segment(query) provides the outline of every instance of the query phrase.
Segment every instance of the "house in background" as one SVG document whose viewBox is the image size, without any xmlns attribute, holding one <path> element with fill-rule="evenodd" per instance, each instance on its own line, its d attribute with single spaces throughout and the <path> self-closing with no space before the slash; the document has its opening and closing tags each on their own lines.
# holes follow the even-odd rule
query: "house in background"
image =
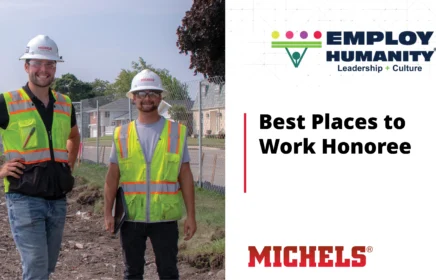
<svg viewBox="0 0 436 280">
<path fill-rule="evenodd" d="M 121 122 L 117 122 L 116 119 L 121 116 L 127 114 L 129 111 L 129 104 L 130 100 L 127 98 L 122 98 L 109 103 L 105 105 L 99 107 L 98 111 L 100 116 L 99 124 L 100 130 L 98 136 L 105 136 L 112 135 L 114 129 L 117 125 L 124 124 Z M 98 120 L 97 115 L 97 109 L 93 107 L 93 109 L 86 111 L 89 116 L 89 123 L 88 125 L 90 133 L 91 138 L 97 137 L 97 133 L 98 128 L 97 123 Z"/>
<path fill-rule="evenodd" d="M 225 134 L 225 84 L 205 83 L 203 81 L 201 89 L 201 109 L 203 124 L 203 137 L 210 135 L 214 135 L 216 136 L 220 135 Z M 194 123 L 193 124 L 194 138 L 199 134 L 200 115 L 199 96 L 198 93 L 192 108 L 193 116 Z"/>
</svg>

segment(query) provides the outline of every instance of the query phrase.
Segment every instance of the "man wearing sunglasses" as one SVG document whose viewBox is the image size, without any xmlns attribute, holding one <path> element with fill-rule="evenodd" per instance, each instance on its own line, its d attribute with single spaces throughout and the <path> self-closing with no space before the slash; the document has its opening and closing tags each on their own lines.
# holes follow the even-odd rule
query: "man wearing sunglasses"
<svg viewBox="0 0 436 280">
<path fill-rule="evenodd" d="M 0 169 L 0 177 L 4 181 L 9 221 L 13 238 L 21 256 L 23 279 L 49 279 L 49 275 L 54 272 L 60 250 L 66 215 L 66 194 L 73 188 L 74 180 L 72 172 L 77 157 L 80 141 L 80 137 L 71 100 L 68 96 L 53 91 L 50 87 L 55 77 L 57 62 L 64 62 L 58 54 L 58 49 L 56 43 L 46 35 L 38 35 L 28 42 L 25 53 L 19 59 L 25 61 L 24 68 L 28 75 L 28 82 L 20 89 L 0 94 L 0 134 L 3 140 L 4 152 L 7 161 Z"/>
<path fill-rule="evenodd" d="M 178 244 L 179 235 L 178 222 L 183 216 L 183 202 L 186 208 L 187 217 L 184 223 L 184 230 L 185 240 L 190 240 L 196 231 L 193 175 L 190 168 L 187 144 L 187 133 L 186 126 L 170 121 L 159 115 L 158 110 L 160 102 L 167 92 L 163 89 L 160 77 L 155 73 L 147 69 L 137 74 L 132 81 L 131 88 L 127 95 L 135 104 L 138 110 L 138 119 L 115 129 L 109 169 L 106 177 L 105 192 L 105 218 L 106 230 L 114 233 L 114 218 L 111 214 L 118 186 L 122 188 L 127 206 L 127 220 L 121 225 L 120 236 L 125 266 L 124 279 L 143 279 L 145 261 L 146 239 L 150 238 L 155 256 L 157 271 L 160 279 L 179 279 L 179 274 L 177 266 Z"/>
</svg>

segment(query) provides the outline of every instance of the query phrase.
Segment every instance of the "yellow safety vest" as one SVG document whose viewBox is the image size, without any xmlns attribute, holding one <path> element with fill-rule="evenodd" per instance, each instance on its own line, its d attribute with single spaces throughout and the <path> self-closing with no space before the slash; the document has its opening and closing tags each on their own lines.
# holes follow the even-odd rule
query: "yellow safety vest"
<svg viewBox="0 0 436 280">
<path fill-rule="evenodd" d="M 0 129 L 0 134 L 2 137 L 4 149 L 4 153 L 7 160 L 15 158 L 22 158 L 25 164 L 33 164 L 52 160 L 49 138 L 52 140 L 53 161 L 59 162 L 68 163 L 68 152 L 66 146 L 67 141 L 71 131 L 71 116 L 72 104 L 69 97 L 52 91 L 53 97 L 55 98 L 52 129 L 50 133 L 47 133 L 44 123 L 35 106 L 23 88 L 19 90 L 3 93 L 7 106 L 9 118 L 8 126 L 6 130 Z M 5 193 L 9 191 L 9 182 L 7 178 L 4 178 Z"/>
<path fill-rule="evenodd" d="M 118 127 L 114 131 L 114 139 L 120 172 L 120 187 L 122 187 L 128 208 L 128 220 L 139 222 L 153 222 L 172 221 L 181 219 L 183 214 L 183 200 L 178 179 L 180 169 L 182 160 L 186 136 L 186 126 L 165 119 L 165 124 L 154 152 L 151 162 L 146 162 L 138 137 L 135 121 L 129 123 Z"/>
</svg>

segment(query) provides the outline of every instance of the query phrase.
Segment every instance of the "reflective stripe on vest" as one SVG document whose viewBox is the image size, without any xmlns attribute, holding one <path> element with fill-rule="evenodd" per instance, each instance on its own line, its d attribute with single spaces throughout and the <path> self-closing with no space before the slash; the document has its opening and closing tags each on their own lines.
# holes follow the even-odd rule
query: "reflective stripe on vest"
<svg viewBox="0 0 436 280">
<path fill-rule="evenodd" d="M 149 193 L 152 194 L 177 194 L 180 189 L 178 185 L 179 184 L 174 183 L 154 182 L 150 182 L 150 189 Z M 122 185 L 123 190 L 125 195 L 143 194 L 147 194 L 147 186 L 146 182 L 124 182 Z"/>
<path fill-rule="evenodd" d="M 172 126 L 176 124 L 169 122 L 168 125 L 168 135 L 170 135 L 170 137 L 168 140 L 168 152 L 172 153 L 179 154 L 180 137 L 181 129 L 181 123 L 177 124 L 177 128 L 178 129 L 172 129 Z M 171 141 L 171 138 L 175 138 L 179 140 L 177 142 L 173 141 Z"/>
<path fill-rule="evenodd" d="M 32 104 L 31 100 L 22 100 L 20 101 L 16 101 L 9 103 L 10 112 L 9 112 L 11 115 L 20 113 L 24 112 L 33 111 L 37 110 L 35 109 L 37 108 L 31 105 Z"/>
<path fill-rule="evenodd" d="M 16 158 L 23 158 L 25 164 L 33 164 L 46 161 L 51 161 L 50 150 L 49 148 L 46 149 L 41 149 L 30 151 L 22 152 L 11 150 L 5 152 L 5 157 L 9 160 Z M 68 151 L 66 150 L 60 150 L 56 149 L 55 151 L 54 149 L 54 156 L 57 162 L 61 162 L 68 163 Z"/>
<path fill-rule="evenodd" d="M 118 144 L 120 148 L 120 154 L 121 158 L 124 158 L 128 156 L 128 140 L 130 135 L 130 131 L 133 124 L 135 123 L 131 122 L 127 125 L 121 126 L 119 133 Z"/>
<path fill-rule="evenodd" d="M 11 101 L 17 101 L 24 100 L 22 93 L 19 91 L 11 91 L 13 92 L 8 92 L 8 95 L 9 93 L 11 99 L 13 100 Z"/>
<path fill-rule="evenodd" d="M 33 103 L 31 99 L 23 99 L 22 94 L 18 91 L 9 92 L 9 93 L 13 101 L 8 103 L 9 105 L 9 114 L 16 114 L 24 112 L 34 111 L 37 110 Z M 64 114 L 70 117 L 71 113 L 71 106 L 62 95 L 55 92 L 52 92 L 56 95 L 56 100 L 54 104 L 54 113 Z"/>
<path fill-rule="evenodd" d="M 54 113 L 64 114 L 68 116 L 71 116 L 71 110 L 72 112 L 71 105 L 71 104 L 67 102 L 64 96 L 56 92 L 54 92 L 54 93 L 56 97 L 56 101 L 54 104 Z"/>
</svg>

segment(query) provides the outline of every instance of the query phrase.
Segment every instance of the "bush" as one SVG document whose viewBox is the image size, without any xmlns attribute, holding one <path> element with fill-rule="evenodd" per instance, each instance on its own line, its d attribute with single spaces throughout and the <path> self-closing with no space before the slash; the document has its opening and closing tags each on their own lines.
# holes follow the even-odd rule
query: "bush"
<svg viewBox="0 0 436 280">
<path fill-rule="evenodd" d="M 223 129 L 222 128 L 218 134 L 218 139 L 225 139 L 225 130 Z"/>
</svg>

